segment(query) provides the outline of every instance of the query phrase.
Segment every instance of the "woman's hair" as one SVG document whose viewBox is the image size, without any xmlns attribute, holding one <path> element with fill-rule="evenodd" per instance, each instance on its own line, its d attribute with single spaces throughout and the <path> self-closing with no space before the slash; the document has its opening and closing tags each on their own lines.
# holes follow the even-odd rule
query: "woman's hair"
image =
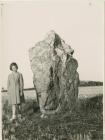
<svg viewBox="0 0 105 140">
<path fill-rule="evenodd" d="M 12 67 L 15 66 L 18 70 L 18 65 L 14 62 L 10 64 L 10 69 L 12 72 Z"/>
</svg>

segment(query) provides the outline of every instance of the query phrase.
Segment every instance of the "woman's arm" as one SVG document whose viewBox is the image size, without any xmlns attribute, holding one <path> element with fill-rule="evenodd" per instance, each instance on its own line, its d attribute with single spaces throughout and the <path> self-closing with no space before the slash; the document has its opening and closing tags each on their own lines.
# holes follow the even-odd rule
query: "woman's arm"
<svg viewBox="0 0 105 140">
<path fill-rule="evenodd" d="M 9 89 L 10 84 L 10 80 L 8 75 L 7 84 L 7 94 Z"/>
<path fill-rule="evenodd" d="M 21 90 L 21 93 L 24 88 L 24 81 L 23 76 L 24 75 L 20 74 L 20 92 Z"/>
</svg>

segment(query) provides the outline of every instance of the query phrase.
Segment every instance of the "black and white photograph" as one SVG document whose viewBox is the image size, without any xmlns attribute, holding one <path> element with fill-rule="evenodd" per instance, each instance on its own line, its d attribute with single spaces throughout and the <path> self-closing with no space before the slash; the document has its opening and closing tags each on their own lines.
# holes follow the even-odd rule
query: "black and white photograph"
<svg viewBox="0 0 105 140">
<path fill-rule="evenodd" d="M 1 110 L 1 133 L 0 140 L 104 140 L 105 136 L 103 119 L 104 89 L 104 43 L 105 19 L 104 21 L 105 3 L 103 0 L 38 0 L 26 1 L 24 0 L 14 1 L 7 0 L 9 1 L 0 1 L 0 71 L 1 81 L 0 85 L 1 89 L 1 98 L 0 102 Z"/>
</svg>

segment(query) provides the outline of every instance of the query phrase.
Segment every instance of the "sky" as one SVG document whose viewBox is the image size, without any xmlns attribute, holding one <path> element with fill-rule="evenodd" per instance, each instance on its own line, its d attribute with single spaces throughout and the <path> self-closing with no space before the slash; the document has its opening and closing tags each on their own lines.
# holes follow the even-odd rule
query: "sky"
<svg viewBox="0 0 105 140">
<path fill-rule="evenodd" d="M 23 73 L 25 88 L 33 87 L 32 79 L 33 75 L 31 70 L 28 50 L 32 47 L 38 42 L 44 39 L 47 32 L 53 29 L 57 33 L 64 39 L 66 43 L 70 44 L 75 51 L 74 56 L 78 61 L 79 65 L 78 70 L 80 76 L 80 80 L 84 80 L 103 81 L 103 59 L 104 37 L 104 7 L 103 2 L 99 0 L 59 0 L 48 0 L 38 0 L 40 1 L 22 2 L 5 2 L 2 8 L 1 26 L 2 36 L 1 58 L 2 72 L 1 74 L 2 78 L 2 87 L 7 88 L 7 79 L 8 75 L 11 71 L 9 70 L 9 66 L 11 62 L 16 62 L 19 67 L 19 72 Z"/>
</svg>

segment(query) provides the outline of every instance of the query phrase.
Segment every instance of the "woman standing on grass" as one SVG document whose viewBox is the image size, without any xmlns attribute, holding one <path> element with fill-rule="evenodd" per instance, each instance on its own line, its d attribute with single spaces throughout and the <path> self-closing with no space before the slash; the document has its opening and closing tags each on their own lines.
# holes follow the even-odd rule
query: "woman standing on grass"
<svg viewBox="0 0 105 140">
<path fill-rule="evenodd" d="M 16 115 L 17 109 L 18 107 L 18 117 L 20 116 L 21 118 L 21 106 L 22 100 L 21 100 L 24 94 L 23 95 L 23 91 L 24 83 L 22 74 L 17 71 L 18 69 L 18 65 L 15 63 L 11 63 L 10 66 L 10 70 L 12 71 L 11 75 L 10 73 L 8 77 L 7 88 L 8 92 L 10 99 L 9 97 L 10 101 L 9 99 L 11 106 L 12 104 L 12 118 L 10 119 L 11 121 L 16 119 Z"/>
</svg>

